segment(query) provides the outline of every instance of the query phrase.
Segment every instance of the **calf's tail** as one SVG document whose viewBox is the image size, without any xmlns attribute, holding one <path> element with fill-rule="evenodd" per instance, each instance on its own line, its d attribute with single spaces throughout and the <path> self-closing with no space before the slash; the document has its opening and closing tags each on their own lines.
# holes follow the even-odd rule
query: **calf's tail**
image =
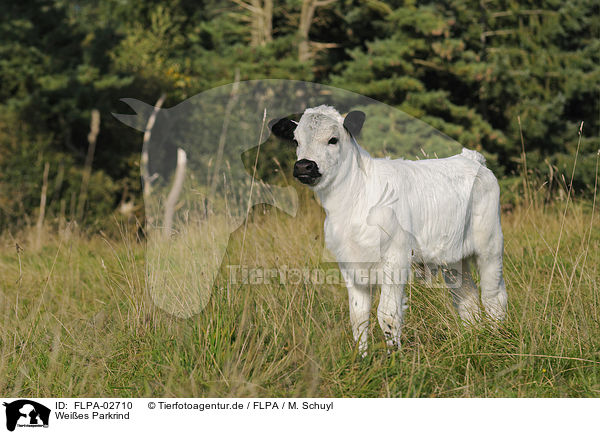
<svg viewBox="0 0 600 434">
<path fill-rule="evenodd" d="M 467 149 L 468 148 L 463 148 L 461 153 L 460 155 L 464 157 L 477 162 L 485 166 L 486 161 L 484 156 L 480 153 L 476 151 Z"/>
</svg>

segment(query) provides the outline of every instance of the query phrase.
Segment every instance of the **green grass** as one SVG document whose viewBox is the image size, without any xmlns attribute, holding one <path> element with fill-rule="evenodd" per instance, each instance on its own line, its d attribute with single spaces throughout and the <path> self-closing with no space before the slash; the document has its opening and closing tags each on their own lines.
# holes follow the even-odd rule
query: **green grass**
<svg viewBox="0 0 600 434">
<path fill-rule="evenodd" d="M 463 326 L 453 311 L 448 290 L 416 284 L 407 289 L 409 300 L 401 350 L 388 354 L 373 314 L 368 357 L 359 357 L 351 336 L 345 288 L 335 285 L 290 284 L 242 285 L 229 283 L 226 265 L 238 261 L 243 237 L 242 228 L 230 239 L 226 261 L 205 309 L 188 319 L 177 318 L 156 307 L 145 288 L 145 246 L 125 232 L 118 241 L 92 236 L 47 233 L 41 250 L 35 251 L 26 231 L 16 236 L 3 235 L 0 255 L 0 394 L 6 396 L 214 396 L 429 397 L 573 397 L 600 396 L 600 234 L 597 211 L 593 216 L 590 202 L 571 203 L 563 221 L 564 203 L 548 207 L 519 207 L 502 218 L 505 237 L 505 274 L 509 298 L 508 319 L 498 327 L 484 323 L 472 328 Z M 255 216 L 248 226 L 244 248 L 244 263 L 250 266 L 331 267 L 320 263 L 322 213 L 311 201 L 296 220 L 274 212 Z M 17 253 L 14 242 L 25 248 Z"/>
</svg>

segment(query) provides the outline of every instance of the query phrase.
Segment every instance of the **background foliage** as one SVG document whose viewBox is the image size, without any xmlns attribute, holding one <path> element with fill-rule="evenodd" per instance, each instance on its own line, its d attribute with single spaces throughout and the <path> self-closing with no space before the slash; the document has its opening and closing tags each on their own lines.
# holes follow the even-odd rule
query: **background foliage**
<svg viewBox="0 0 600 434">
<path fill-rule="evenodd" d="M 100 110 L 101 123 L 82 223 L 102 228 L 108 215 L 125 204 L 140 210 L 139 156 L 141 149 L 141 135 L 116 121 L 109 113 L 128 111 L 118 99 L 130 96 L 153 104 L 165 92 L 168 107 L 204 90 L 233 81 L 237 70 L 240 79 L 281 78 L 315 81 L 355 91 L 399 108 L 428 123 L 468 147 L 482 150 L 505 185 L 521 185 L 512 181 L 521 168 L 521 128 L 526 147 L 530 174 L 548 177 L 549 183 L 561 183 L 563 173 L 568 180 L 577 148 L 579 125 L 584 121 L 574 185 L 576 193 L 586 195 L 594 188 L 595 156 L 598 148 L 600 71 L 599 4 L 595 1 L 479 1 L 316 0 L 187 1 L 107 0 L 102 2 L 57 0 L 1 1 L 0 29 L 0 228 L 26 222 L 39 205 L 44 164 L 49 163 L 47 217 L 74 219 L 87 152 L 91 110 Z"/>
</svg>

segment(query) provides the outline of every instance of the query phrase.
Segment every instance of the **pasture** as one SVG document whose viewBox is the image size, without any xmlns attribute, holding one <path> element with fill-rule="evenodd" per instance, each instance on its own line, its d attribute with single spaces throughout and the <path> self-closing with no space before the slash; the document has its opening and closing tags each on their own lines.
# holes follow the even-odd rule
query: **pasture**
<svg viewBox="0 0 600 434">
<path fill-rule="evenodd" d="M 508 317 L 498 328 L 484 322 L 474 327 L 463 326 L 452 307 L 448 290 L 440 284 L 428 286 L 418 282 L 407 287 L 409 302 L 400 351 L 388 353 L 375 318 L 375 303 L 370 327 L 368 355 L 362 360 L 354 344 L 349 325 L 346 288 L 334 283 L 317 284 L 301 279 L 244 284 L 233 278 L 228 265 L 239 260 L 245 267 L 317 269 L 335 269 L 336 265 L 321 262 L 323 212 L 308 193 L 296 218 L 272 210 L 255 208 L 245 230 L 241 228 L 232 235 L 227 248 L 227 255 L 204 310 L 188 318 L 178 318 L 156 307 L 145 286 L 145 240 L 124 224 L 118 236 L 84 233 L 73 227 L 44 230 L 42 246 L 36 247 L 31 230 L 2 234 L 0 253 L 0 394 L 7 396 L 35 396 L 176 397 L 187 396 L 240 397 L 600 397 L 600 226 L 596 202 L 563 199 L 544 206 L 540 200 L 520 205 L 502 214 L 505 243 L 504 270 L 509 299 Z"/>
</svg>

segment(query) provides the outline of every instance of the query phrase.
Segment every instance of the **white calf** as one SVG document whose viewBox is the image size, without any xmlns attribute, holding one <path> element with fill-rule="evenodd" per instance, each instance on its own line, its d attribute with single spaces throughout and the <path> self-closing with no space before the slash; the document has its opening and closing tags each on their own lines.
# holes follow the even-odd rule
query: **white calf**
<svg viewBox="0 0 600 434">
<path fill-rule="evenodd" d="M 477 152 L 465 149 L 460 154 L 449 158 L 412 161 L 373 158 L 354 141 L 366 117 L 362 112 L 351 112 L 344 118 L 331 106 L 319 106 L 305 111 L 298 123 L 283 118 L 271 127 L 273 134 L 296 142 L 298 160 L 294 167 L 294 176 L 315 191 L 327 215 L 324 228 L 327 248 L 335 255 L 348 286 L 351 323 L 354 337 L 362 354 L 366 350 L 369 313 L 371 304 L 370 277 L 375 276 L 382 287 L 378 313 L 379 322 L 389 345 L 399 346 L 405 301 L 404 286 L 412 262 L 419 262 L 432 267 L 442 267 L 445 280 L 451 290 L 455 307 L 463 321 L 471 322 L 479 318 L 479 295 L 469 270 L 469 258 L 475 256 L 481 278 L 481 302 L 491 319 L 500 320 L 505 316 L 507 297 L 502 272 L 503 238 L 500 222 L 499 187 L 494 174 L 485 167 L 485 158 Z M 355 272 L 367 266 L 369 274 Z"/>
</svg>

